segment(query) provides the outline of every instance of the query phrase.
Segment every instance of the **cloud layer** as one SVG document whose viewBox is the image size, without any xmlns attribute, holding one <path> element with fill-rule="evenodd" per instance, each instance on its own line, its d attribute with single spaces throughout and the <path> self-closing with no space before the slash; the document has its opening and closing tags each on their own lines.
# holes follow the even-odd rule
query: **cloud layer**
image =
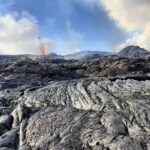
<svg viewBox="0 0 150 150">
<path fill-rule="evenodd" d="M 71 52 L 79 51 L 79 47 L 82 49 L 83 44 L 86 40 L 86 38 L 92 40 L 95 42 L 98 38 L 96 36 L 94 41 L 94 38 L 87 38 L 87 33 L 89 33 L 89 35 L 95 31 L 94 28 L 88 28 L 88 23 L 86 19 L 85 22 L 83 18 L 82 22 L 80 19 L 76 20 L 79 16 L 74 12 L 79 9 L 80 11 L 82 5 L 85 6 L 84 8 L 91 11 L 92 9 L 92 14 L 98 15 L 94 11 L 96 7 L 104 8 L 108 14 L 108 15 L 116 24 L 119 28 L 125 31 L 130 38 L 118 47 L 120 49 L 128 45 L 138 45 L 147 49 L 150 50 L 150 45 L 149 41 L 150 37 L 150 17 L 149 13 L 150 7 L 150 0 L 75 0 L 73 1 L 69 0 L 65 0 L 65 3 L 60 0 L 58 0 L 60 7 L 59 11 L 62 15 L 56 14 L 60 17 L 52 17 L 50 21 L 54 20 L 52 27 L 48 24 L 43 30 L 42 24 L 39 24 L 36 18 L 26 12 L 25 12 L 20 15 L 23 9 L 19 12 L 14 14 L 8 14 L 0 17 L 0 54 L 25 54 L 23 53 L 39 54 L 39 42 L 37 38 L 40 34 L 40 29 L 43 31 L 44 35 L 48 37 L 51 36 L 57 43 L 55 49 L 64 54 L 73 53 Z M 43 39 L 47 50 L 51 50 L 55 43 L 48 39 Z M 97 24 L 97 28 L 111 28 L 111 26 L 106 26 L 103 24 L 106 20 L 104 18 L 102 19 L 103 14 L 99 14 L 99 18 L 98 22 L 102 22 L 102 27 Z M 81 32 L 81 30 L 73 23 L 77 23 L 79 27 L 86 23 L 86 32 Z M 109 32 L 103 31 L 100 40 L 109 41 L 108 37 L 103 36 L 103 34 L 109 34 Z M 40 16 L 33 13 L 28 10 L 26 10 L 30 13 L 36 15 L 39 21 L 45 25 L 46 23 L 41 20 Z M 88 18 L 91 23 L 93 18 L 91 18 L 86 14 L 84 18 Z M 111 32 L 109 36 L 118 35 L 116 32 Z M 113 39 L 122 39 L 117 36 Z M 63 22 L 68 19 L 70 23 Z M 93 22 L 95 28 L 96 22 Z M 117 43 L 117 44 L 124 40 L 125 38 Z M 71 15 L 75 15 L 74 19 Z M 116 45 L 114 41 L 112 45 Z M 51 4 L 48 0 L 48 4 L 51 5 Z M 103 11 L 104 15 L 106 13 Z M 93 32 L 88 32 L 90 30 Z M 111 24 L 111 22 L 108 23 Z"/>
<path fill-rule="evenodd" d="M 18 13 L 13 14 L 9 14 L 2 16 L 0 16 L 0 53 L 3 54 L 39 54 L 39 42 L 37 39 L 37 38 L 40 34 L 39 27 L 37 20 L 32 16 L 29 14 L 25 12 L 20 15 L 16 14 Z M 44 39 L 43 41 L 45 44 L 47 49 L 49 49 L 49 50 L 53 47 L 53 43 L 48 40 L 49 39 Z"/>
<path fill-rule="evenodd" d="M 116 22 L 117 26 L 123 29 L 128 32 L 132 33 L 133 35 L 133 37 L 129 39 L 124 43 L 120 46 L 121 48 L 131 44 L 136 45 L 138 45 L 147 49 L 150 50 L 150 41 L 149 43 L 150 35 L 150 17 L 149 13 L 150 7 L 150 1 L 148 0 L 100 0 L 108 13 L 111 19 L 112 19 Z"/>
</svg>

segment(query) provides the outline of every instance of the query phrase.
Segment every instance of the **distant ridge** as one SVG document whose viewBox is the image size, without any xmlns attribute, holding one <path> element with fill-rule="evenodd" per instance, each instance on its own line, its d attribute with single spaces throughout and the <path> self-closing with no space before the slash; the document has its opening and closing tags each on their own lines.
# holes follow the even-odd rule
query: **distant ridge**
<svg viewBox="0 0 150 150">
<path fill-rule="evenodd" d="M 74 60 L 85 59 L 96 57 L 106 56 L 110 56 L 115 55 L 117 57 L 121 57 L 133 59 L 142 58 L 150 58 L 150 52 L 147 50 L 138 46 L 136 46 L 130 45 L 132 46 L 128 46 L 120 51 L 121 52 L 115 53 L 108 52 L 102 51 L 83 51 L 67 55 L 59 55 L 55 53 L 50 53 L 44 57 L 39 56 L 41 55 L 24 54 L 20 55 L 0 55 L 0 62 L 10 62 L 16 60 L 20 60 L 28 58 L 34 60 L 43 60 L 43 57 L 44 59 L 55 60 L 59 59 L 72 60 L 70 59 Z"/>
<path fill-rule="evenodd" d="M 98 51 L 82 51 L 80 52 L 79 52 L 67 55 L 64 56 L 64 59 L 82 59 L 95 56 L 95 55 L 98 56 L 105 56 L 112 55 L 112 53 L 108 52 L 106 52 L 102 51 L 104 52 Z"/>
</svg>

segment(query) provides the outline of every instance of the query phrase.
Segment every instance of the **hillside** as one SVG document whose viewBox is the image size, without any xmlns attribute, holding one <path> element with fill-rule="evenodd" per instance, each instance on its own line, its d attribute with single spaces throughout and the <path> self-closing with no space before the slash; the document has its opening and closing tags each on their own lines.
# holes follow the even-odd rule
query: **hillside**
<svg viewBox="0 0 150 150">
<path fill-rule="evenodd" d="M 150 57 L 150 52 L 138 46 L 129 46 L 125 48 L 118 53 L 118 56 L 130 58 L 134 59 L 137 58 L 146 58 Z"/>
</svg>

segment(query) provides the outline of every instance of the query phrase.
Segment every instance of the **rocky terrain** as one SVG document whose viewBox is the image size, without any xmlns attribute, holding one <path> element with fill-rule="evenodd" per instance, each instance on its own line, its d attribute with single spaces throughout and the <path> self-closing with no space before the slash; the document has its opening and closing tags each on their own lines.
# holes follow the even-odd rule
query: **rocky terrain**
<svg viewBox="0 0 150 150">
<path fill-rule="evenodd" d="M 0 66 L 0 150 L 150 150 L 150 59 L 144 58 L 133 59 L 114 56 L 94 56 L 86 59 L 74 60 L 54 59 L 56 60 L 41 59 L 39 58 L 35 60 L 27 58 L 22 58 L 10 59 L 6 61 L 1 61 Z"/>
<path fill-rule="evenodd" d="M 125 48 L 118 52 L 114 52 L 96 51 L 81 51 L 76 53 L 65 55 L 59 55 L 55 53 L 50 53 L 45 56 L 44 60 L 80 60 L 87 59 L 95 57 L 110 57 L 115 56 L 119 58 L 124 58 L 137 59 L 141 58 L 142 59 L 149 59 L 150 57 L 150 52 L 147 50 L 138 46 L 134 46 L 132 45 Z M 36 55 L 26 54 L 24 55 L 0 55 L 0 62 L 8 62 L 20 60 L 23 60 L 27 58 L 34 60 L 40 60 L 41 62 L 41 57 L 40 55 Z"/>
<path fill-rule="evenodd" d="M 145 49 L 138 46 L 131 46 L 133 45 L 129 46 L 125 48 L 121 51 L 118 53 L 118 56 L 130 58 L 136 59 L 137 58 L 150 58 L 150 52 L 146 50 Z"/>
</svg>

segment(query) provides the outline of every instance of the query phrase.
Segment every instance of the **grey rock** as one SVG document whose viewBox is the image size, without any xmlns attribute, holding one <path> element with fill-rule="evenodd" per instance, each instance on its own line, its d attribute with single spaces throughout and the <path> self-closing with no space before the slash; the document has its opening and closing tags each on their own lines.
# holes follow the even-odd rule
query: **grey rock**
<svg viewBox="0 0 150 150">
<path fill-rule="evenodd" d="M 0 137 L 0 148 L 5 147 L 13 148 L 16 147 L 17 142 L 18 140 L 17 141 L 18 136 L 17 138 L 18 132 L 17 134 L 18 130 L 19 129 L 12 129 L 12 130 L 6 133 Z"/>
<path fill-rule="evenodd" d="M 6 115 L 10 114 L 12 110 L 8 107 L 0 107 L 0 115 Z"/>
<path fill-rule="evenodd" d="M 14 119 L 12 127 L 15 128 L 20 125 L 18 124 L 21 124 L 22 120 L 26 118 L 30 115 L 30 109 L 27 107 L 22 103 L 18 104 L 18 105 L 11 114 L 12 115 Z"/>
<path fill-rule="evenodd" d="M 135 149 L 140 150 L 148 150 L 150 147 L 150 104 L 149 100 L 150 94 L 150 59 L 137 59 L 121 58 L 117 56 L 111 56 L 101 57 L 93 56 L 93 57 L 80 60 L 59 60 L 37 59 L 36 61 L 28 59 L 23 60 L 19 59 L 15 59 L 7 62 L 0 63 L 0 147 L 3 148 L 23 150 L 45 150 L 49 149 L 54 150 L 120 150 L 131 150 Z"/>
<path fill-rule="evenodd" d="M 121 150 L 136 150 L 134 149 L 139 150 L 144 150 L 144 148 L 142 148 L 141 144 L 137 141 L 136 140 L 134 141 L 128 138 L 124 138 L 123 140 L 119 141 L 118 148 L 116 149 Z"/>
<path fill-rule="evenodd" d="M 0 125 L 3 124 L 4 125 L 9 129 L 11 129 L 13 121 L 13 117 L 10 115 L 2 115 L 4 116 L 0 116 Z"/>
<path fill-rule="evenodd" d="M 131 46 L 126 47 L 117 54 L 122 57 L 126 57 L 134 59 L 137 58 L 135 59 L 140 58 L 146 58 L 150 56 L 150 52 L 144 49 L 139 47 L 140 46 L 135 46 L 131 45 Z"/>
<path fill-rule="evenodd" d="M 81 136 L 81 134 L 85 129 L 89 127 L 94 130 L 94 129 L 99 128 L 100 130 L 100 125 L 99 118 L 97 118 L 93 119 L 93 114 L 97 114 L 93 112 L 91 116 L 89 112 L 81 111 L 77 110 L 73 108 L 63 108 L 65 107 L 59 108 L 52 107 L 47 109 L 46 109 L 37 113 L 30 118 L 28 122 L 28 124 L 26 128 L 26 138 L 27 142 L 32 148 L 47 149 L 81 149 L 83 145 L 82 141 L 80 140 Z"/>
<path fill-rule="evenodd" d="M 2 115 L 4 116 L 0 116 L 0 135 L 2 135 L 10 130 L 12 126 L 13 121 L 13 117 L 10 115 Z"/>
<path fill-rule="evenodd" d="M 117 134 L 115 135 L 120 134 L 127 135 L 127 129 L 123 122 L 122 121 L 121 115 L 117 114 L 116 112 L 110 111 L 104 114 L 103 115 L 101 119 L 102 124 L 105 126 L 110 134 Z"/>
<path fill-rule="evenodd" d="M 9 131 L 8 127 L 3 124 L 1 124 L 0 127 L 0 136 L 4 134 Z"/>
<path fill-rule="evenodd" d="M 98 148 L 98 144 L 100 145 L 104 145 L 104 148 L 113 149 L 118 149 L 123 146 L 120 145 L 123 141 L 123 144 L 129 141 L 129 146 L 124 147 L 127 149 L 136 148 L 136 140 L 141 141 L 144 145 L 144 143 L 148 143 L 149 135 L 149 121 L 148 117 L 150 112 L 149 105 L 149 101 L 150 81 L 137 81 L 132 79 L 124 80 L 119 79 L 114 81 L 108 80 L 87 79 L 81 80 L 68 81 L 56 82 L 50 82 L 48 86 L 43 87 L 34 91 L 30 91 L 26 92 L 22 98 L 22 102 L 28 107 L 34 107 L 41 108 L 42 110 L 34 115 L 30 117 L 26 129 L 24 129 L 26 132 L 26 138 L 24 141 L 30 145 L 27 146 L 35 147 L 40 149 L 44 148 L 59 149 L 68 149 L 69 146 L 72 146 L 72 149 L 91 148 Z M 122 141 L 116 139 L 117 136 L 123 136 Z M 129 137 L 130 137 L 128 141 L 123 137 Z M 133 138 L 132 143 L 133 145 L 130 144 L 131 138 Z M 49 109 L 44 109 L 46 107 Z"/>
<path fill-rule="evenodd" d="M 1 150 L 14 150 L 16 149 L 5 147 L 1 148 L 0 149 Z"/>
</svg>

